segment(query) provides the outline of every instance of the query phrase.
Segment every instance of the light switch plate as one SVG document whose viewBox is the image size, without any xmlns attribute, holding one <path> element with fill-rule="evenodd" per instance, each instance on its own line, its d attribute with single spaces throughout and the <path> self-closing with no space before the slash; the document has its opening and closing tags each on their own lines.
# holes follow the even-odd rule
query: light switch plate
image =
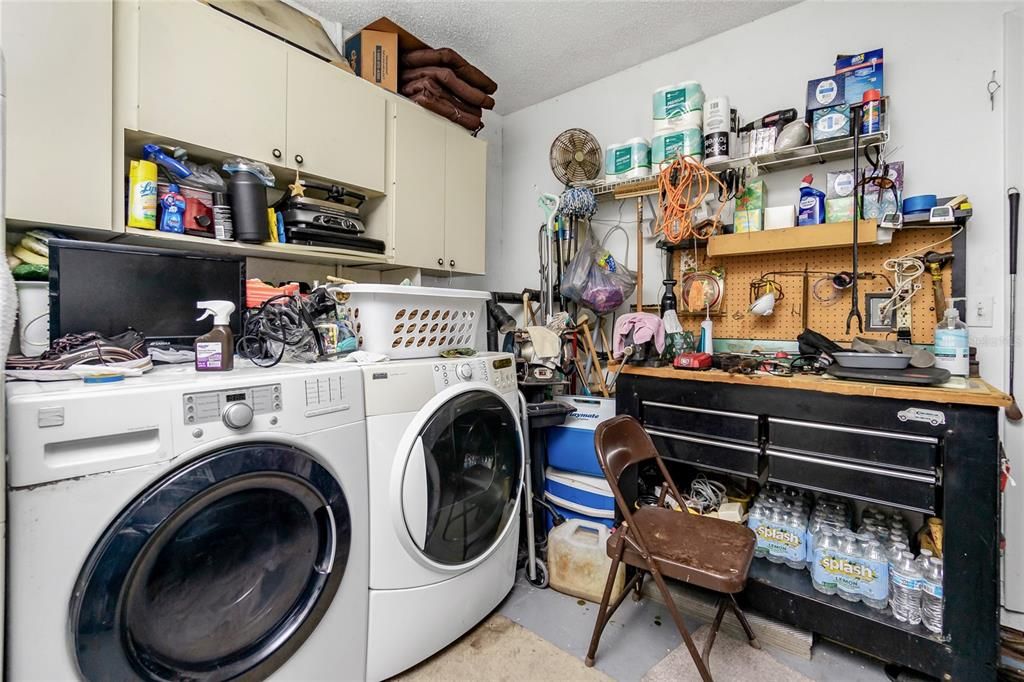
<svg viewBox="0 0 1024 682">
<path fill-rule="evenodd" d="M 967 302 L 966 311 L 967 318 L 966 325 L 973 327 L 993 327 L 994 297 L 989 296 L 971 297 Z"/>
</svg>

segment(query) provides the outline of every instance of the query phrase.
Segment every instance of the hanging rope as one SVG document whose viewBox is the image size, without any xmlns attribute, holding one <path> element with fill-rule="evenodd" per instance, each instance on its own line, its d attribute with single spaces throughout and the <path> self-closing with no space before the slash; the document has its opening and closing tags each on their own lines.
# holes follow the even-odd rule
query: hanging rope
<svg viewBox="0 0 1024 682">
<path fill-rule="evenodd" d="M 689 238 L 705 239 L 711 235 L 719 221 L 724 204 L 720 203 L 713 220 L 699 230 L 694 223 L 694 214 L 701 205 L 715 183 L 724 193 L 726 187 L 717 176 L 709 171 L 694 157 L 678 154 L 671 162 L 663 165 L 658 177 L 661 220 L 658 228 L 670 244 L 677 244 Z"/>
</svg>

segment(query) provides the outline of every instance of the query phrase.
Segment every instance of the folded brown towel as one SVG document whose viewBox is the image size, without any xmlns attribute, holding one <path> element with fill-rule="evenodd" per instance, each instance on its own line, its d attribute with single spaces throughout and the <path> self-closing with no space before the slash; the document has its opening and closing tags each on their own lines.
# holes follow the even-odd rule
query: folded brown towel
<svg viewBox="0 0 1024 682">
<path fill-rule="evenodd" d="M 474 106 L 464 102 L 451 93 L 436 81 L 428 77 L 424 77 L 408 83 L 404 83 L 400 90 L 401 94 L 410 97 L 421 93 L 438 99 L 442 99 L 449 102 L 463 112 L 477 118 L 482 117 L 483 110 L 478 106 Z"/>
<path fill-rule="evenodd" d="M 403 53 L 401 60 L 403 65 L 410 68 L 415 68 L 429 66 L 445 66 L 450 68 L 464 81 L 489 95 L 493 95 L 497 88 L 497 84 L 485 74 L 466 60 L 457 52 L 450 48 L 441 48 L 439 49 L 422 49 Z"/>
<path fill-rule="evenodd" d="M 438 98 L 424 92 L 420 92 L 410 96 L 411 100 L 423 107 L 454 122 L 470 131 L 475 132 L 485 127 L 480 117 L 465 113 L 451 102 L 442 98 Z"/>
<path fill-rule="evenodd" d="M 426 77 L 434 80 L 443 85 L 446 89 L 465 102 L 472 105 L 479 106 L 485 109 L 493 109 L 495 105 L 495 100 L 482 91 L 463 80 L 450 68 L 438 67 L 423 67 L 412 69 L 406 69 L 400 73 L 400 82 L 406 83 Z"/>
</svg>

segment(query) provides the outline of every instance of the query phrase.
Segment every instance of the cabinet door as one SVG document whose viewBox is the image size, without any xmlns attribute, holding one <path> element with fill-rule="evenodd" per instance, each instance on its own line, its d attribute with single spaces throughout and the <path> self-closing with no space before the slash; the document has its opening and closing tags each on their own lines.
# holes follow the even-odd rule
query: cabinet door
<svg viewBox="0 0 1024 682">
<path fill-rule="evenodd" d="M 383 193 L 385 185 L 385 146 L 386 106 L 384 94 L 375 86 L 319 59 L 296 50 L 289 50 L 287 85 L 287 133 L 288 165 L 337 182 Z"/>
<path fill-rule="evenodd" d="M 437 269 L 445 266 L 445 229 L 444 225 L 445 193 L 444 155 L 445 151 L 445 123 L 413 103 L 398 101 L 395 105 L 394 137 L 390 146 L 394 161 L 394 179 L 389 198 L 394 202 L 393 207 L 395 262 L 404 266 Z"/>
<path fill-rule="evenodd" d="M 453 271 L 471 274 L 485 274 L 486 180 L 486 160 L 487 144 L 456 127 L 446 125 L 445 144 L 445 199 L 444 204 L 445 226 L 446 264 Z"/>
<path fill-rule="evenodd" d="M 140 2 L 139 102 L 138 123 L 140 130 L 248 158 L 281 164 L 286 151 L 286 102 L 283 96 L 286 85 L 287 47 L 283 42 L 260 32 L 208 6 L 193 0 L 175 0 L 163 2 Z"/>
<path fill-rule="evenodd" d="M 112 77 L 113 69 L 112 2 L 97 0 L 69 2 L 3 2 L 2 7 L 2 43 L 6 64 L 6 144 L 4 163 L 6 171 L 6 215 L 8 219 L 111 230 L 112 163 Z M 69 165 L 81 170 L 68 176 Z"/>
</svg>

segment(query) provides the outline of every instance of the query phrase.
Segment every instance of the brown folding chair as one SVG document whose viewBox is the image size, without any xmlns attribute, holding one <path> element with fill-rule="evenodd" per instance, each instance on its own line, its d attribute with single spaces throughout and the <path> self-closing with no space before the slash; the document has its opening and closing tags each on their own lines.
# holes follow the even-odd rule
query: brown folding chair
<svg viewBox="0 0 1024 682">
<path fill-rule="evenodd" d="M 669 490 L 678 502 L 682 499 L 650 437 L 636 418 L 622 415 L 599 424 L 595 434 L 595 444 L 600 464 L 624 519 L 618 530 L 608 539 L 607 552 L 612 561 L 585 663 L 592 667 L 601 635 L 606 625 L 629 592 L 634 592 L 634 600 L 640 600 L 645 574 L 652 576 L 703 680 L 710 682 L 709 661 L 710 652 L 726 610 L 731 608 L 744 630 L 752 647 L 761 648 L 734 595 L 744 589 L 755 546 L 755 534 L 744 526 L 719 519 L 670 510 L 662 506 Z M 699 653 L 666 585 L 664 576 L 721 593 L 716 614 L 703 650 Z M 657 506 L 644 506 L 634 510 L 627 506 L 618 481 L 629 466 L 654 459 L 665 481 Z M 609 607 L 612 588 L 620 562 L 637 569 L 613 604 Z"/>
</svg>

